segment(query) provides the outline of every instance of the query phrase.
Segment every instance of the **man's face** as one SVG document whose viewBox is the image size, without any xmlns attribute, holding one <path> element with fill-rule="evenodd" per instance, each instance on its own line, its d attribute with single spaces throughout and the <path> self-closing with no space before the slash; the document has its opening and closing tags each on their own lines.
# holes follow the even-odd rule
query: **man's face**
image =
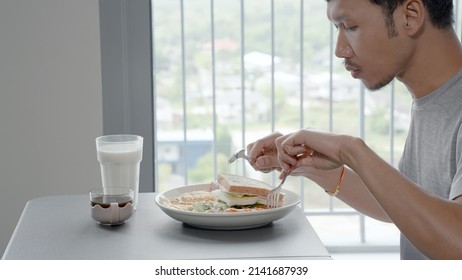
<svg viewBox="0 0 462 280">
<path fill-rule="evenodd" d="M 337 27 L 338 37 L 335 55 L 340 58 L 343 58 L 346 69 L 351 72 L 352 77 L 361 80 L 368 89 L 372 90 L 376 90 L 388 84 L 401 72 L 405 62 L 405 52 L 403 43 L 398 28 L 395 36 L 391 37 L 382 8 L 369 2 L 369 0 L 330 0 L 327 4 L 327 15 L 330 21 Z"/>
</svg>

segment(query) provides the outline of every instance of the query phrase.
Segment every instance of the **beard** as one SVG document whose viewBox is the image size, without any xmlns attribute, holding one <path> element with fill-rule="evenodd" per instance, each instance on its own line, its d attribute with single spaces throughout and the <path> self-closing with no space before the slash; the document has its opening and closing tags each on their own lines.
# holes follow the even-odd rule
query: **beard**
<svg viewBox="0 0 462 280">
<path fill-rule="evenodd" d="M 387 75 L 381 80 L 380 81 L 373 84 L 367 82 L 367 80 L 361 79 L 362 82 L 367 89 L 371 91 L 376 91 L 386 86 L 387 85 L 392 82 L 395 77 L 395 75 Z M 343 63 L 348 71 L 356 70 L 357 69 L 361 69 L 361 67 L 353 63 L 347 59 L 345 59 Z"/>
<path fill-rule="evenodd" d="M 366 88 L 371 91 L 376 91 L 386 86 L 392 82 L 395 77 L 395 76 L 391 75 L 393 76 L 388 76 L 384 78 L 380 81 L 377 83 L 370 85 L 369 85 L 364 81 L 362 81 Z"/>
</svg>

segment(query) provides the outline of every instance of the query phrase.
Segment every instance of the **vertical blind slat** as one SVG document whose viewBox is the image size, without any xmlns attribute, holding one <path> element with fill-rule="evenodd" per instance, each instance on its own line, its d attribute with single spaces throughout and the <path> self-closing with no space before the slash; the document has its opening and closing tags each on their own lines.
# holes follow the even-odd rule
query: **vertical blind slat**
<svg viewBox="0 0 462 280">
<path fill-rule="evenodd" d="M 186 74 L 185 51 L 185 33 L 184 26 L 185 28 L 184 19 L 184 1 L 180 0 L 180 17 L 181 23 L 180 21 L 181 27 L 181 55 L 182 77 L 182 91 L 183 113 L 183 154 L 184 158 L 183 165 L 184 170 L 183 171 L 186 186 L 188 183 L 188 170 L 187 161 L 188 157 L 187 134 L 187 117 L 186 94 Z"/>
<path fill-rule="evenodd" d="M 300 28 L 299 26 L 300 34 L 299 42 L 300 52 L 300 67 L 299 71 L 300 71 L 299 77 L 300 81 L 300 118 L 300 129 L 305 128 L 304 101 L 304 46 L 304 0 L 300 0 Z M 300 177 L 300 185 L 299 189 L 301 197 L 305 197 L 304 187 L 304 180 Z M 301 203 L 302 210 L 305 208 L 305 202 L 302 198 Z"/>
<path fill-rule="evenodd" d="M 271 36 L 270 34 L 271 40 L 271 103 L 272 113 L 273 111 L 271 118 L 271 131 L 274 132 L 275 130 L 275 114 L 276 110 L 275 103 L 275 77 L 274 79 L 275 73 L 275 60 L 274 62 L 275 54 L 275 21 L 274 4 L 274 0 L 271 0 Z"/>
<path fill-rule="evenodd" d="M 245 49 L 245 13 L 244 0 L 240 0 L 240 13 L 241 23 L 240 27 L 241 45 L 241 53 L 240 55 L 241 63 L 241 114 L 242 136 L 241 134 L 242 142 L 242 146 L 246 146 L 246 139 L 245 134 L 246 130 L 245 115 L 245 107 L 246 109 L 245 102 L 245 63 L 244 59 Z M 246 173 L 246 169 L 244 164 L 242 167 L 244 176 Z"/>
<path fill-rule="evenodd" d="M 216 107 L 216 83 L 215 60 L 215 29 L 214 4 L 214 0 L 210 0 L 210 10 L 211 18 L 210 17 L 211 25 L 211 50 L 212 84 L 212 113 L 213 135 L 213 166 L 214 174 L 217 174 L 217 125 L 216 118 L 217 120 Z"/>
</svg>

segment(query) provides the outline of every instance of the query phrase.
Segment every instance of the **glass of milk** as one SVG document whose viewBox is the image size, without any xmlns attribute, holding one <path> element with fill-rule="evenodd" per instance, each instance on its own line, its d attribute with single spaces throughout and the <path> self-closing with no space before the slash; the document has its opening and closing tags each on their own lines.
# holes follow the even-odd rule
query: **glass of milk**
<svg viewBox="0 0 462 280">
<path fill-rule="evenodd" d="M 133 189 L 134 193 L 134 208 L 136 209 L 138 201 L 140 163 L 142 159 L 143 137 L 135 135 L 123 134 L 118 135 L 107 135 L 96 138 L 97 158 L 100 163 L 102 182 L 102 186 L 106 194 L 111 194 L 111 187 L 127 187 Z"/>
</svg>

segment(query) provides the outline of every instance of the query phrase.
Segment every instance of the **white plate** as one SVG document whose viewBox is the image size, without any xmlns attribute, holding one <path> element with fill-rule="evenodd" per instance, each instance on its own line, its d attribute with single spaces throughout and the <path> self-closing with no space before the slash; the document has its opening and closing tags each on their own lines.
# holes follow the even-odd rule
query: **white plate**
<svg viewBox="0 0 462 280">
<path fill-rule="evenodd" d="M 276 208 L 266 209 L 258 211 L 246 212 L 220 213 L 211 213 L 186 211 L 170 208 L 165 201 L 179 196 L 184 193 L 193 191 L 208 190 L 211 186 L 208 184 L 198 184 L 180 187 L 165 191 L 157 195 L 155 200 L 157 205 L 168 215 L 174 219 L 196 227 L 209 229 L 222 230 L 233 230 L 259 227 L 285 217 L 289 213 L 300 203 L 300 197 L 295 193 L 284 189 L 282 190 L 285 194 L 284 201 L 284 206 Z"/>
</svg>

